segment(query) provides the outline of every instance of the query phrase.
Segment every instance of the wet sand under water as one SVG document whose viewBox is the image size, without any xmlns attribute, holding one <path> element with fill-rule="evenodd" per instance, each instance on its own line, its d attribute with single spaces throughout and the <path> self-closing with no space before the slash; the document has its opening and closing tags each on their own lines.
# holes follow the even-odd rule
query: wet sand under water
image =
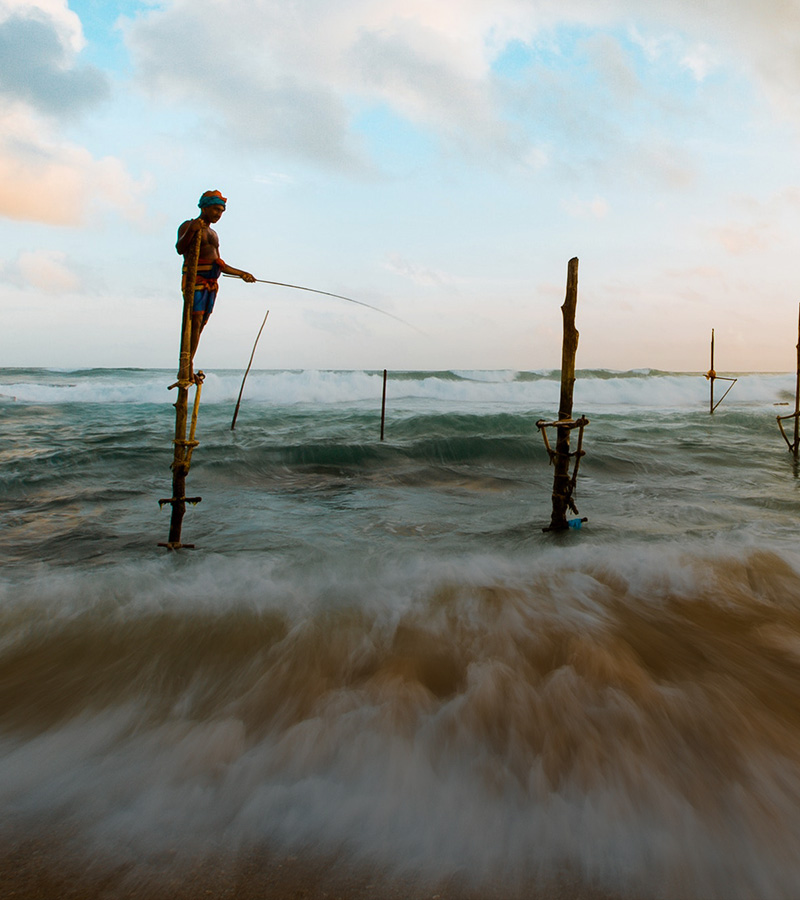
<svg viewBox="0 0 800 900">
<path fill-rule="evenodd" d="M 409 875 L 390 874 L 365 866 L 355 866 L 330 858 L 275 854 L 264 848 L 237 855 L 214 854 L 174 867 L 167 851 L 165 858 L 131 866 L 84 860 L 52 840 L 28 838 L 0 844 L 0 898 L 19 900 L 199 900 L 368 900 L 631 900 L 645 895 L 609 893 L 594 888 L 568 876 L 542 884 L 468 884 L 455 877 L 433 881 Z"/>
</svg>

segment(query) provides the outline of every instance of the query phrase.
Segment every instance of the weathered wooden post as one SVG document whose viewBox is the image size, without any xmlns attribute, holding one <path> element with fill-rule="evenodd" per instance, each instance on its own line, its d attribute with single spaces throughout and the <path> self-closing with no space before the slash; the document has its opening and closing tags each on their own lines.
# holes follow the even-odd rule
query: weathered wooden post
<svg viewBox="0 0 800 900">
<path fill-rule="evenodd" d="M 539 420 L 536 424 L 542 433 L 547 450 L 555 469 L 552 497 L 552 512 L 550 525 L 544 531 L 558 531 L 568 529 L 567 511 L 578 512 L 572 497 L 576 481 L 580 459 L 584 454 L 582 447 L 583 431 L 588 422 L 586 418 L 572 419 L 573 393 L 575 378 L 575 363 L 579 334 L 575 326 L 575 316 L 577 301 L 578 257 L 570 260 L 568 266 L 566 297 L 562 306 L 563 328 L 561 382 L 558 421 L 550 423 Z M 570 453 L 570 432 L 575 427 L 579 428 L 578 448 L 575 454 Z M 546 427 L 556 427 L 556 447 L 553 451 L 548 443 Z M 574 470 L 570 475 L 570 459 L 574 455 L 575 460 Z"/>
<path fill-rule="evenodd" d="M 182 523 L 187 502 L 195 504 L 200 502 L 201 498 L 187 498 L 185 494 L 186 476 L 189 470 L 192 452 L 197 443 L 195 433 L 203 375 L 199 371 L 192 379 L 191 340 L 191 319 L 202 232 L 198 231 L 183 286 L 183 308 L 178 379 L 169 389 L 177 387 L 175 436 L 173 440 L 174 454 L 172 466 L 173 478 L 172 497 L 158 501 L 160 506 L 171 505 L 172 509 L 168 542 L 158 544 L 171 550 L 183 548 L 193 548 L 194 544 L 182 544 L 181 539 Z M 194 383 L 196 388 L 190 433 L 187 440 L 188 400 L 189 387 Z"/>
<path fill-rule="evenodd" d="M 800 450 L 800 311 L 798 317 L 797 369 L 796 374 L 796 385 L 795 412 L 787 416 L 777 416 L 778 425 L 782 435 L 794 457 L 797 461 Z M 783 420 L 790 418 L 794 418 L 794 424 L 793 441 L 790 442 L 785 432 L 783 425 Z"/>
<path fill-rule="evenodd" d="M 561 383 L 558 420 L 562 423 L 572 419 L 573 395 L 575 379 L 575 360 L 579 337 L 579 333 L 575 326 L 575 316 L 577 300 L 578 272 L 578 257 L 569 260 L 565 302 L 562 306 L 563 327 Z M 567 517 L 568 501 L 571 495 L 569 467 L 570 459 L 570 428 L 566 425 L 558 425 L 554 465 L 555 471 L 554 476 L 550 530 L 562 530 L 567 528 Z"/>
</svg>

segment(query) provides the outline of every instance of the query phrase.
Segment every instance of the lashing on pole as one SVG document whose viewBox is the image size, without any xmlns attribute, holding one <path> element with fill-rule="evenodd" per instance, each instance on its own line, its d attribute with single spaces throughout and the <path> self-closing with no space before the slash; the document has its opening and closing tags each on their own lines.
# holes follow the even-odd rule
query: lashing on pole
<svg viewBox="0 0 800 900">
<path fill-rule="evenodd" d="M 551 422 L 539 419 L 536 423 L 536 427 L 541 432 L 551 465 L 557 465 L 560 458 L 565 456 L 567 461 L 567 479 L 562 481 L 558 488 L 554 483 L 554 495 L 557 494 L 564 506 L 568 508 L 576 515 L 580 514 L 573 498 L 573 494 L 576 486 L 580 462 L 586 451 L 582 450 L 584 429 L 590 422 L 584 415 L 577 419 L 568 419 Z M 573 429 L 578 428 L 578 439 L 576 451 L 564 453 L 551 447 L 546 429 L 551 427 L 556 428 L 559 436 L 570 433 Z M 574 459 L 573 472 L 568 474 L 568 459 Z M 569 448 L 569 440 L 567 436 L 566 447 Z"/>
</svg>

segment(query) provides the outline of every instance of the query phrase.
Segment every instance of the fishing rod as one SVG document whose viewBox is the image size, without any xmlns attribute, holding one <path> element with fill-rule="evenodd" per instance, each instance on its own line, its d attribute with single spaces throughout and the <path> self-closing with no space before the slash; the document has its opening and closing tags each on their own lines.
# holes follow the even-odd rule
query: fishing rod
<svg viewBox="0 0 800 900">
<path fill-rule="evenodd" d="M 384 310 L 370 304 L 341 295 L 312 288 L 298 285 L 260 279 L 254 279 L 255 282 L 301 290 L 332 297 L 356 304 L 373 310 L 394 319 L 419 333 L 423 333 L 410 323 Z M 224 273 L 225 277 L 240 278 L 241 276 Z"/>
</svg>

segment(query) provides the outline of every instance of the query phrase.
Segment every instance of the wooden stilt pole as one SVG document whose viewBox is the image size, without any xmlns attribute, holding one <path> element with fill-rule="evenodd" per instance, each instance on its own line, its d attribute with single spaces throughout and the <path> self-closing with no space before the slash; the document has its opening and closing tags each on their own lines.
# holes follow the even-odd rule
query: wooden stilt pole
<svg viewBox="0 0 800 900">
<path fill-rule="evenodd" d="M 730 377 L 717 375 L 714 366 L 714 356 L 715 342 L 714 329 L 712 329 L 711 336 L 711 351 L 710 368 L 705 376 L 710 382 L 710 402 L 709 411 L 712 415 L 722 402 L 730 391 L 738 379 Z M 720 380 L 729 383 L 728 387 L 718 401 L 715 404 L 714 397 L 714 386 L 715 380 Z"/>
<path fill-rule="evenodd" d="M 555 470 L 552 497 L 552 513 L 550 525 L 546 530 L 563 530 L 568 528 L 567 517 L 568 508 L 574 507 L 571 496 L 573 483 L 569 470 L 570 464 L 570 435 L 572 424 L 573 391 L 575 380 L 575 363 L 579 334 L 575 326 L 575 316 L 577 300 L 578 272 L 578 258 L 572 258 L 568 264 L 566 298 L 562 306 L 563 330 L 561 377 L 561 386 L 558 421 L 556 425 L 556 446 L 553 458 Z"/>
<path fill-rule="evenodd" d="M 778 416 L 777 421 L 781 433 L 796 461 L 800 452 L 800 311 L 798 317 L 797 369 L 796 374 L 796 387 L 795 408 L 794 413 L 786 416 Z M 793 441 L 790 442 L 785 432 L 783 425 L 783 420 L 793 417 L 794 421 Z"/>
<path fill-rule="evenodd" d="M 381 415 L 380 440 L 384 442 L 385 426 L 385 413 L 386 399 L 387 377 L 387 370 L 383 369 L 383 376 L 382 400 Z"/>
<path fill-rule="evenodd" d="M 800 311 L 798 317 L 798 333 L 797 356 L 796 391 L 796 395 L 794 417 L 794 430 L 793 453 L 796 460 L 800 449 Z"/>
<path fill-rule="evenodd" d="M 171 388 L 177 387 L 175 436 L 173 441 L 174 453 L 172 468 L 173 476 L 172 497 L 158 502 L 162 506 L 170 503 L 172 509 L 168 542 L 158 544 L 172 550 L 183 548 L 193 548 L 194 544 L 182 544 L 181 539 L 182 523 L 187 502 L 196 503 L 202 498 L 187 498 L 185 494 L 186 476 L 189 470 L 192 452 L 198 442 L 194 439 L 202 379 L 202 373 L 197 373 L 193 382 L 191 375 L 191 351 L 192 311 L 202 232 L 198 231 L 185 276 L 183 288 L 183 311 L 179 363 L 178 380 Z M 196 387 L 190 434 L 187 440 L 188 398 L 189 388 L 194 382 Z"/>
<path fill-rule="evenodd" d="M 714 383 L 716 376 L 714 365 L 714 330 L 712 327 L 711 340 L 711 349 L 710 368 L 707 376 L 710 382 L 710 414 L 713 414 L 714 410 Z"/>
</svg>

